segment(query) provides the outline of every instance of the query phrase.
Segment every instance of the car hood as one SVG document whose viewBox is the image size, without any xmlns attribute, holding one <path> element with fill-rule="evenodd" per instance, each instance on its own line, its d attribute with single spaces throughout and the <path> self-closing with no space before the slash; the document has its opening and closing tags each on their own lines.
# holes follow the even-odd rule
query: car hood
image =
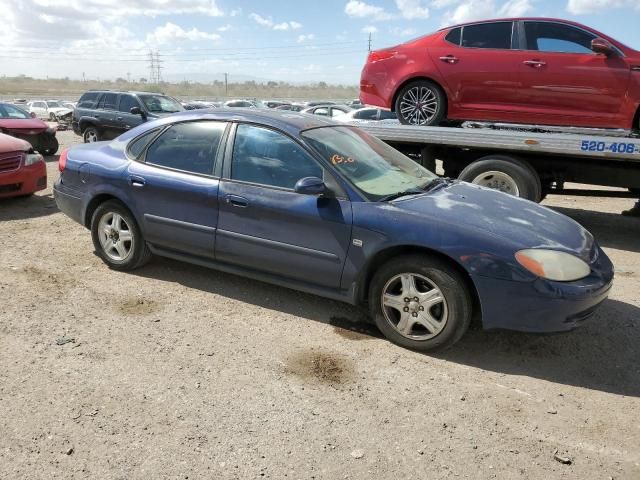
<svg viewBox="0 0 640 480">
<path fill-rule="evenodd" d="M 422 195 L 403 197 L 392 202 L 395 207 L 402 210 L 423 215 L 432 219 L 432 224 L 447 223 L 490 233 L 493 237 L 498 237 L 510 244 L 516 249 L 533 248 L 546 248 L 564 251 L 577 255 L 586 261 L 590 261 L 594 243 L 593 236 L 578 223 L 564 215 L 532 202 L 503 193 L 463 182 L 456 181 Z"/>
<path fill-rule="evenodd" d="M 32 148 L 30 144 L 24 140 L 0 133 L 0 153 L 14 152 L 19 151 L 28 151 Z"/>
<path fill-rule="evenodd" d="M 47 124 L 36 118 L 31 118 L 29 119 L 0 119 L 0 129 L 4 129 L 12 131 L 20 131 L 21 133 L 32 134 L 36 134 L 45 131 L 49 128 Z"/>
<path fill-rule="evenodd" d="M 49 111 L 54 113 L 59 116 L 63 116 L 72 113 L 72 110 L 67 108 L 62 107 L 60 108 L 49 108 Z"/>
</svg>

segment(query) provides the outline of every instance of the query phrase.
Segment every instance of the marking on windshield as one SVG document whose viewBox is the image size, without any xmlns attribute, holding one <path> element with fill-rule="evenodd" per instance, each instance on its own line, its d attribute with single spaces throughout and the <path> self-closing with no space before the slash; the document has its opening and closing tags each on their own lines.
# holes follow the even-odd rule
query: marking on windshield
<svg viewBox="0 0 640 480">
<path fill-rule="evenodd" d="M 354 163 L 355 161 L 356 160 L 351 157 L 344 157 L 340 155 L 336 154 L 332 156 L 331 155 L 330 161 L 331 161 L 333 165 L 339 165 L 345 163 Z"/>
</svg>

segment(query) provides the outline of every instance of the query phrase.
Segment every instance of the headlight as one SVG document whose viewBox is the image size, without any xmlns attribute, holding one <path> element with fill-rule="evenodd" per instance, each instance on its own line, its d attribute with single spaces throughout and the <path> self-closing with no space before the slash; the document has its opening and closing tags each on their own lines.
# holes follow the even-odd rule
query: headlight
<svg viewBox="0 0 640 480">
<path fill-rule="evenodd" d="M 566 282 L 578 280 L 588 276 L 590 272 L 590 268 L 588 264 L 579 258 L 571 254 L 554 250 L 534 249 L 527 249 L 516 252 L 515 257 L 519 264 L 535 275 L 549 280 Z"/>
<path fill-rule="evenodd" d="M 29 166 L 34 164 L 38 162 L 44 161 L 42 155 L 35 153 L 30 153 L 25 155 L 25 166 Z"/>
</svg>

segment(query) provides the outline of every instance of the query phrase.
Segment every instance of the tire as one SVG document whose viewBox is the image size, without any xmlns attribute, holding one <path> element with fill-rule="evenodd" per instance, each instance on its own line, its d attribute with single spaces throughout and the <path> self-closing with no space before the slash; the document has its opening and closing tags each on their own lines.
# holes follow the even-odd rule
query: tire
<svg viewBox="0 0 640 480">
<path fill-rule="evenodd" d="M 398 92 L 395 103 L 395 112 L 400 122 L 406 125 L 437 126 L 445 119 L 447 103 L 446 96 L 441 88 L 433 82 L 426 80 L 417 80 L 406 85 Z M 416 108 L 416 104 L 421 105 L 421 108 Z"/>
<path fill-rule="evenodd" d="M 464 181 L 499 190 L 509 194 L 530 200 L 537 203 L 542 199 L 542 190 L 540 178 L 536 171 L 528 164 L 512 157 L 500 155 L 492 155 L 475 161 L 462 170 L 458 178 Z"/>
<path fill-rule="evenodd" d="M 112 269 L 122 271 L 129 271 L 139 268 L 148 262 L 151 257 L 151 253 L 133 216 L 127 208 L 120 202 L 116 200 L 109 200 L 98 206 L 92 215 L 91 226 L 91 233 L 95 251 L 106 264 Z M 129 240 L 122 240 L 125 231 Z M 110 247 L 107 241 L 112 241 Z M 111 228 L 109 233 L 104 231 Z M 116 240 L 114 245 L 114 236 Z"/>
<path fill-rule="evenodd" d="M 43 155 L 48 156 L 55 155 L 57 152 L 59 148 L 59 143 L 56 137 L 51 137 L 53 138 L 49 140 L 46 145 L 43 149 Z"/>
<path fill-rule="evenodd" d="M 472 299 L 467 282 L 459 272 L 445 261 L 426 255 L 407 255 L 391 260 L 378 269 L 371 282 L 369 292 L 369 303 L 371 314 L 377 326 L 387 339 L 398 345 L 415 351 L 426 352 L 449 348 L 461 339 L 469 327 L 472 317 Z M 413 282 L 403 281 L 409 276 L 413 277 Z M 410 290 L 404 287 L 411 284 Z"/>
<path fill-rule="evenodd" d="M 83 137 L 84 143 L 91 143 L 100 141 L 100 134 L 97 128 L 90 126 L 85 129 L 83 133 Z"/>
<path fill-rule="evenodd" d="M 55 113 L 51 112 L 49 116 L 49 120 L 54 122 L 57 121 L 57 117 L 56 117 Z"/>
</svg>

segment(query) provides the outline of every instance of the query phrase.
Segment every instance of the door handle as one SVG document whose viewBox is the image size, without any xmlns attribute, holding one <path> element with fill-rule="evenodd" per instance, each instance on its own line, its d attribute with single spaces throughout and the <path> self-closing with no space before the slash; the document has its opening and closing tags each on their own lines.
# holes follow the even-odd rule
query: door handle
<svg viewBox="0 0 640 480">
<path fill-rule="evenodd" d="M 225 202 L 231 205 L 236 207 L 245 208 L 249 206 L 249 203 L 247 199 L 243 197 L 235 195 L 226 195 L 225 198 Z"/>
<path fill-rule="evenodd" d="M 115 120 L 123 120 L 123 117 L 119 116 L 115 118 L 117 119 Z"/>
<path fill-rule="evenodd" d="M 523 62 L 526 65 L 535 68 L 540 68 L 546 65 L 546 62 L 537 60 L 528 60 Z"/>
<path fill-rule="evenodd" d="M 458 58 L 452 55 L 445 55 L 447 56 L 442 56 L 441 55 L 440 60 L 446 63 L 453 64 L 457 63 L 459 60 Z"/>
<path fill-rule="evenodd" d="M 146 182 L 144 178 L 137 176 L 131 176 L 129 179 L 131 185 L 134 187 L 140 188 L 145 186 Z"/>
</svg>

